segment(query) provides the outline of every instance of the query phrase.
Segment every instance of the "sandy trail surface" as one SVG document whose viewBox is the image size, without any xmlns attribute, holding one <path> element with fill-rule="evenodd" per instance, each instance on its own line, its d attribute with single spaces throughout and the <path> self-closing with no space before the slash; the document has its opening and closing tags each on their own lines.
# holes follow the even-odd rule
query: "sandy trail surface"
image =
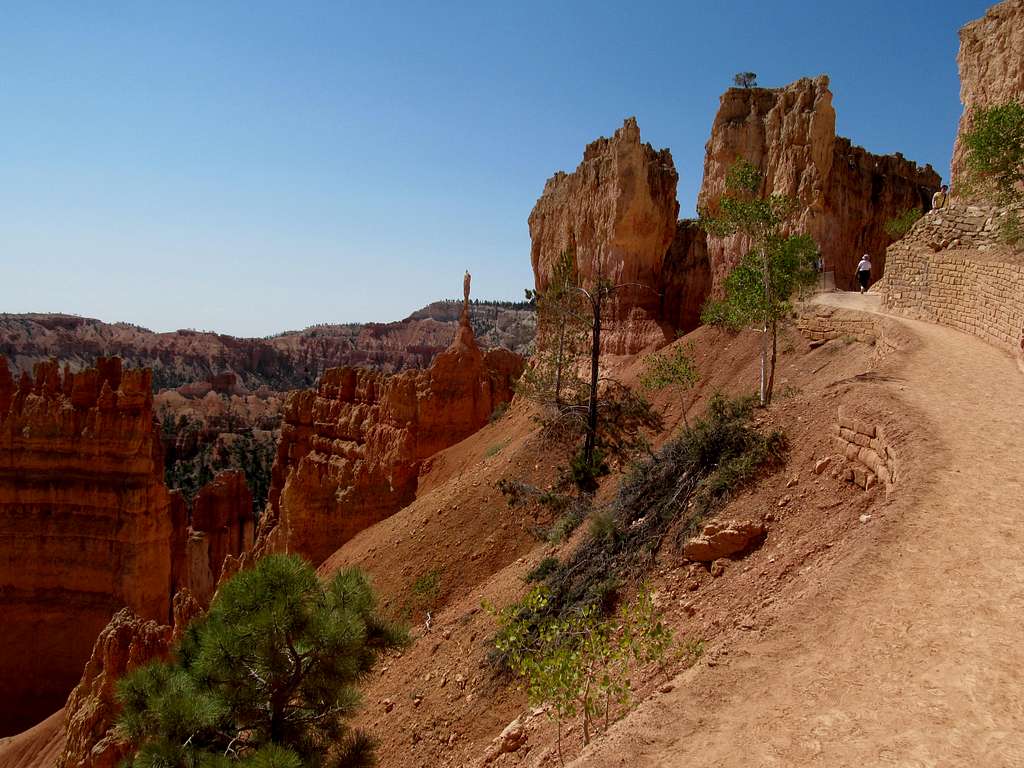
<svg viewBox="0 0 1024 768">
<path fill-rule="evenodd" d="M 914 477 L 899 489 L 876 547 L 838 580 L 837 586 L 793 607 L 789 617 L 724 664 L 713 669 L 702 664 L 682 674 L 671 691 L 644 702 L 581 755 L 576 766 L 860 766 L 1024 766 L 1024 378 L 1008 354 L 951 328 L 893 317 L 916 342 L 885 360 L 877 385 L 919 417 L 920 424 L 907 424 L 907 431 L 924 435 Z M 878 297 L 828 293 L 819 302 L 879 313 Z"/>
</svg>

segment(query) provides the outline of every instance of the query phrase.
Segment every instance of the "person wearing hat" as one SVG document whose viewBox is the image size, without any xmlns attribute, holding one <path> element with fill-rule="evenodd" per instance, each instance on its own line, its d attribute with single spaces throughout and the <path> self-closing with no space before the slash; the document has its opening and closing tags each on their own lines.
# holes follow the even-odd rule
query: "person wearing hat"
<svg viewBox="0 0 1024 768">
<path fill-rule="evenodd" d="M 866 292 L 870 283 L 871 264 L 869 254 L 864 254 L 857 267 L 857 276 L 860 287 L 860 291 L 862 294 Z"/>
</svg>

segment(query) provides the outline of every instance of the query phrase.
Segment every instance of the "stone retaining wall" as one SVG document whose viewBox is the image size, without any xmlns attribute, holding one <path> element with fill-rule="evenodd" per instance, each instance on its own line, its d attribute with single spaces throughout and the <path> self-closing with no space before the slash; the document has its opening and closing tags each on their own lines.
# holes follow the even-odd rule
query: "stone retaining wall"
<svg viewBox="0 0 1024 768">
<path fill-rule="evenodd" d="M 993 344 L 1020 353 L 1024 348 L 1024 257 L 999 243 L 999 229 L 1006 212 L 983 206 L 954 204 L 923 217 L 906 237 L 889 247 L 887 256 L 885 278 L 877 288 L 886 309 L 947 325 L 980 337 Z"/>
<path fill-rule="evenodd" d="M 833 440 L 840 454 L 844 456 L 850 465 L 841 471 L 840 476 L 866 490 L 878 485 L 883 487 L 887 495 L 891 494 L 899 476 L 899 460 L 895 449 L 887 437 L 883 426 L 854 417 L 845 407 L 839 406 L 838 421 L 833 427 Z"/>
<path fill-rule="evenodd" d="M 839 339 L 853 340 L 874 345 L 876 357 L 882 357 L 897 347 L 893 334 L 887 331 L 885 317 L 864 312 L 817 304 L 804 304 L 799 311 L 796 326 L 812 342 Z"/>
</svg>

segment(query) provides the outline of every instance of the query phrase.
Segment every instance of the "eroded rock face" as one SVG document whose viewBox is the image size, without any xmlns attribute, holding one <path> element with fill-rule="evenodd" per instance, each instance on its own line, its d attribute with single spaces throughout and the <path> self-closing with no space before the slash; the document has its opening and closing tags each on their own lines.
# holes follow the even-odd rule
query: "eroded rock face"
<svg viewBox="0 0 1024 768">
<path fill-rule="evenodd" d="M 198 492 L 186 523 L 176 521 L 175 528 L 173 584 L 175 588 L 188 588 L 201 606 L 208 606 L 220 578 L 223 566 L 227 557 L 238 557 L 252 547 L 255 524 L 252 509 L 252 498 L 242 472 L 232 470 L 221 472 Z M 180 521 L 184 514 L 180 506 L 175 509 L 174 517 Z"/>
<path fill-rule="evenodd" d="M 292 392 L 285 403 L 282 435 L 274 465 L 268 514 L 262 524 L 256 551 L 293 551 L 319 564 L 356 533 L 399 510 L 414 498 L 421 463 L 432 455 L 470 435 L 486 423 L 496 407 L 511 400 L 514 382 L 523 370 L 523 358 L 502 348 L 482 354 L 477 345 L 466 313 L 449 349 L 437 356 L 429 369 L 389 375 L 361 368 L 339 368 L 325 372 L 316 389 Z"/>
<path fill-rule="evenodd" d="M 462 303 L 455 301 L 434 302 L 396 323 L 324 324 L 267 338 L 247 338 L 190 330 L 159 333 L 125 323 L 105 323 L 95 319 L 56 314 L 0 314 L 0 354 L 8 357 L 13 372 L 31 371 L 35 363 L 55 358 L 69 364 L 73 372 L 92 365 L 97 356 L 120 356 L 128 367 L 149 367 L 159 389 L 197 386 L 233 394 L 265 387 L 276 391 L 310 386 L 325 369 L 346 365 L 368 367 L 389 373 L 426 366 L 446 347 L 457 324 Z M 483 347 L 503 346 L 524 353 L 534 336 L 535 314 L 526 306 L 481 303 L 472 308 L 471 321 Z"/>
<path fill-rule="evenodd" d="M 128 753 L 128 746 L 116 736 L 114 725 L 121 708 L 116 699 L 116 682 L 125 674 L 151 661 L 168 657 L 172 646 L 192 619 L 201 614 L 201 608 L 186 590 L 174 596 L 174 626 L 161 625 L 155 621 L 142 619 L 127 609 L 120 610 L 99 634 L 78 684 L 69 696 L 65 709 L 65 744 L 56 768 L 115 768 Z"/>
<path fill-rule="evenodd" d="M 582 162 L 572 174 L 559 172 L 549 179 L 530 216 L 531 258 L 537 291 L 545 291 L 554 265 L 565 250 L 574 252 L 582 284 L 591 288 L 599 276 L 621 285 L 612 309 L 605 346 L 610 353 L 632 354 L 663 335 L 659 331 L 663 262 L 675 234 L 678 206 L 675 195 L 678 178 L 669 150 L 656 150 L 640 141 L 640 132 L 635 118 L 629 118 L 611 138 L 600 138 L 587 146 Z"/>
<path fill-rule="evenodd" d="M 194 587 L 202 603 L 208 602 L 226 556 L 243 554 L 253 537 L 252 500 L 241 472 L 222 473 L 200 491 L 190 513 L 180 496 L 167 490 L 163 482 L 163 452 L 153 413 L 151 371 L 123 369 L 119 358 L 99 358 L 96 367 L 73 373 L 53 361 L 36 365 L 34 375 L 23 374 L 16 387 L 5 360 L 0 357 L 0 612 L 5 617 L 0 647 L 0 734 L 16 732 L 58 709 L 79 677 L 97 634 L 117 611 L 126 606 L 143 620 L 168 621 L 175 591 Z"/>
<path fill-rule="evenodd" d="M 884 268 L 884 251 L 890 241 L 884 230 L 885 222 L 916 206 L 927 210 L 941 179 L 928 165 L 922 168 L 898 155 L 877 156 L 835 135 L 835 114 L 827 76 L 800 80 L 780 89 L 733 88 L 724 92 L 706 149 L 704 177 L 697 204 L 715 214 L 725 187 L 727 171 L 739 157 L 759 167 L 764 175 L 764 192 L 796 198 L 802 209 L 792 228 L 811 235 L 820 246 L 827 270 L 835 270 L 837 288 L 853 288 L 856 265 L 863 253 L 871 253 L 877 278 Z M 716 291 L 748 246 L 740 237 L 708 238 L 709 257 Z"/>
<path fill-rule="evenodd" d="M 1010 101 L 1024 101 L 1024 0 L 1007 0 L 990 8 L 984 17 L 969 23 L 960 30 L 960 50 L 957 58 L 961 82 L 961 100 L 964 107 L 952 161 L 952 184 L 954 194 L 965 170 L 965 149 L 961 137 L 970 128 L 973 110 L 1004 104 Z"/>
<path fill-rule="evenodd" d="M 58 709 L 77 679 L 98 632 L 123 605 L 146 619 L 166 620 L 170 606 L 171 570 L 171 497 L 162 483 L 163 464 L 160 443 L 153 427 L 151 374 L 144 370 L 122 370 L 120 359 L 98 359 L 96 367 L 73 374 L 51 362 L 37 365 L 33 377 L 23 373 L 16 389 L 5 365 L 0 371 L 0 612 L 5 618 L 0 641 L 0 733 L 14 733 Z"/>
<path fill-rule="evenodd" d="M 711 268 L 706 234 L 694 220 L 682 220 L 677 223 L 676 233 L 665 257 L 661 278 L 661 306 L 658 317 L 671 328 L 678 331 L 688 332 L 700 325 L 700 314 L 705 301 L 711 290 Z"/>
</svg>

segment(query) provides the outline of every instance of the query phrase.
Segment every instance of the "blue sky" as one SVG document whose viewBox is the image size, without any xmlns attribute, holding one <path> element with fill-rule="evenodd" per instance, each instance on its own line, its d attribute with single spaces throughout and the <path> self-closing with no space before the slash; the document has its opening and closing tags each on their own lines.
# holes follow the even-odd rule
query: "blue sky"
<svg viewBox="0 0 1024 768">
<path fill-rule="evenodd" d="M 263 335 L 316 323 L 397 319 L 436 298 L 457 295 L 466 266 L 473 272 L 475 296 L 517 299 L 531 282 L 527 217 L 550 174 L 577 166 L 586 142 L 614 131 L 626 116 L 637 115 L 644 140 L 672 150 L 678 172 L 682 215 L 693 211 L 705 144 L 721 92 L 737 70 L 754 70 L 763 86 L 781 85 L 803 76 L 830 74 L 839 133 L 877 153 L 898 151 L 946 175 L 960 109 L 955 59 L 960 25 L 985 13 L 989 0 L 706 2 L 548 2 L 506 3 L 180 2 L 0 3 L 0 312 L 60 311 L 141 324 L 159 330 L 192 327 L 243 335 Z"/>
</svg>

